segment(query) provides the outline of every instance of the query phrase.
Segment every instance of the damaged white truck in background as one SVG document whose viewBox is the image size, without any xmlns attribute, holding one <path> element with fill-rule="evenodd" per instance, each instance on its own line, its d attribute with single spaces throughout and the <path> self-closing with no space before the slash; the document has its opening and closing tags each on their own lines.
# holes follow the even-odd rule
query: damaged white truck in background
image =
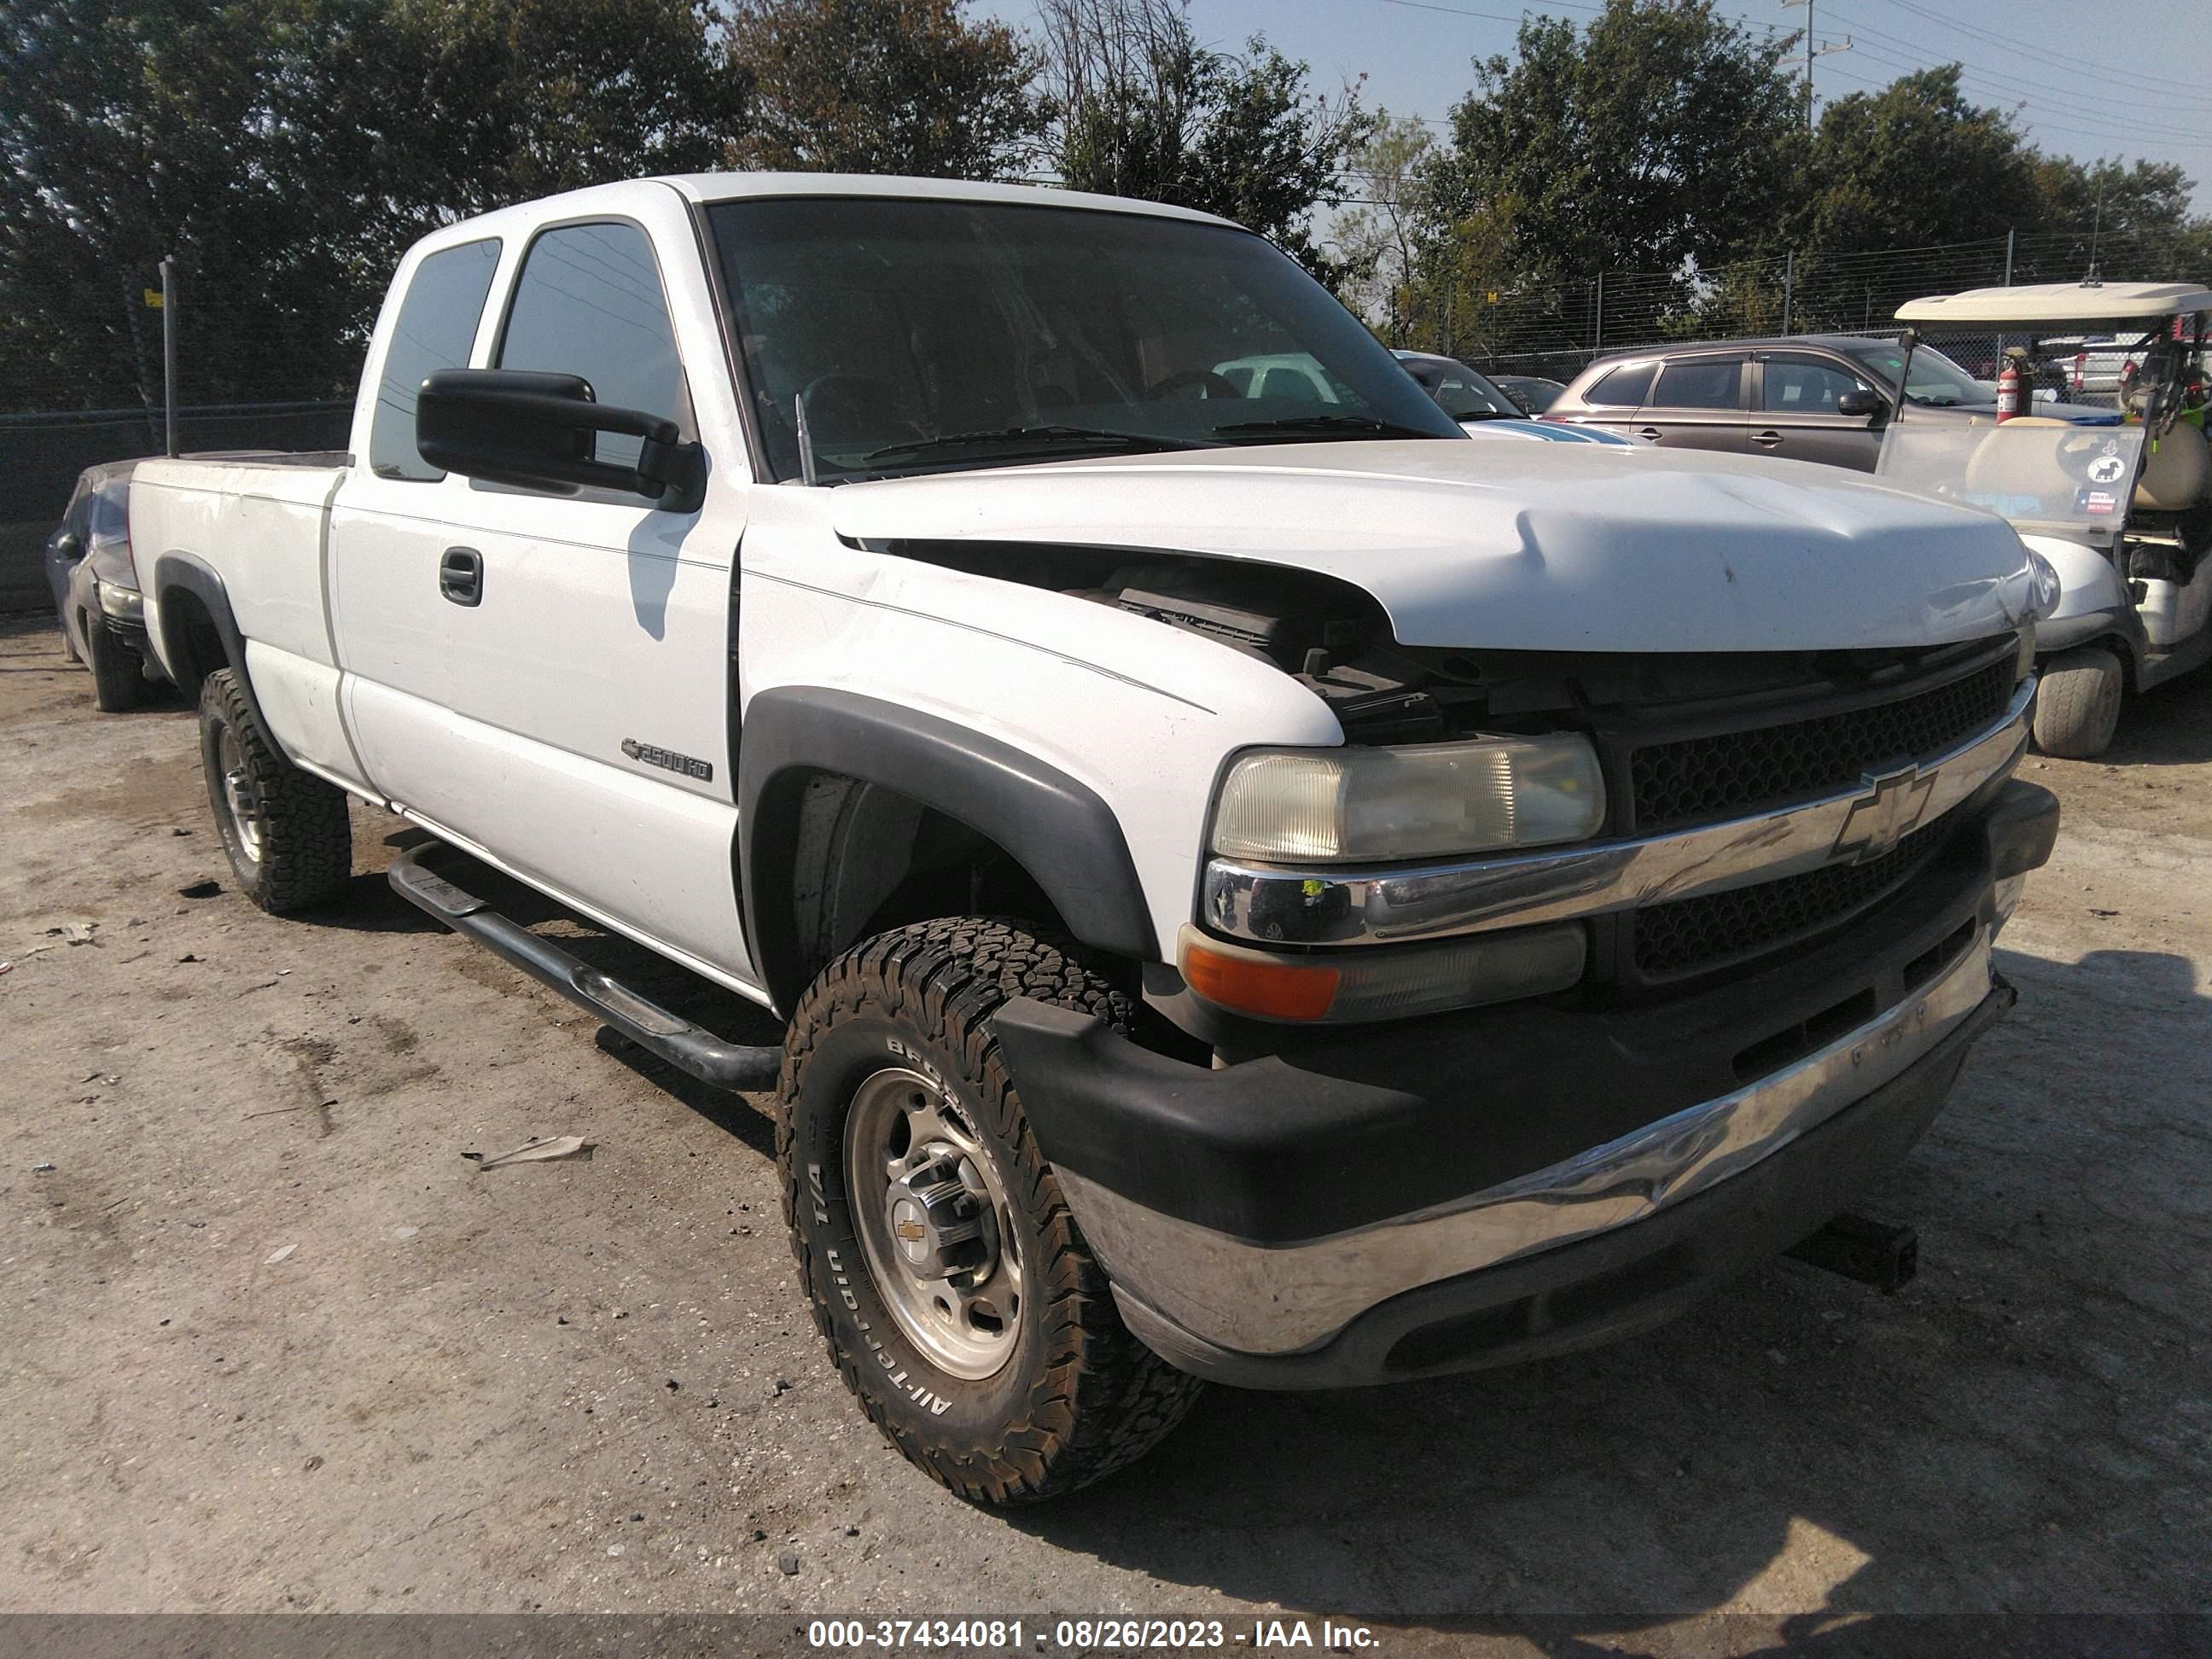
<svg viewBox="0 0 2212 1659">
<path fill-rule="evenodd" d="M 1568 1349 L 1647 1328 L 1719 1281 L 1820 1233 L 1936 1115 L 1975 1038 L 2011 1003 L 1991 943 L 2057 830 L 2053 797 L 2011 777 L 2029 731 L 2036 621 L 2056 600 L 2051 575 L 2004 524 L 1832 470 L 1680 450 L 1471 442 L 1336 301 L 1261 238 L 1190 211 L 1015 187 L 754 174 L 637 180 L 516 207 L 437 231 L 405 256 L 371 343 L 349 454 L 145 462 L 131 502 L 153 649 L 198 702 L 210 796 L 241 887 L 269 911 L 313 910 L 348 886 L 353 794 L 781 1017 L 781 1047 L 730 1043 L 492 910 L 432 848 L 403 855 L 390 878 L 412 902 L 574 997 L 633 1042 L 727 1088 L 773 1091 L 791 1241 L 828 1351 L 873 1421 L 929 1474 L 976 1501 L 1042 1498 L 1096 1479 L 1157 1443 L 1208 1376 L 1255 1388 L 1331 1388 L 1422 1376 Z M 1255 359 L 1302 371 L 1229 378 Z"/>
</svg>

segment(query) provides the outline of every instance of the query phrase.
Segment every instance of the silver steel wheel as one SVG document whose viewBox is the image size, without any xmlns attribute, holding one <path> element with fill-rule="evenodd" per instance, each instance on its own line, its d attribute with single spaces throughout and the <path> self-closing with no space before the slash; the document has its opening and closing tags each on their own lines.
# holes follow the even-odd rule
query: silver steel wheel
<svg viewBox="0 0 2212 1659">
<path fill-rule="evenodd" d="M 848 1189 L 864 1255 L 878 1291 L 902 1333 L 936 1364 L 952 1376 L 973 1381 L 992 1376 L 1008 1363 L 1019 1340 L 1026 1284 L 1017 1230 L 994 1161 L 955 1102 L 934 1082 L 915 1070 L 893 1067 L 871 1074 L 857 1090 L 846 1119 L 844 1151 Z"/>
<path fill-rule="evenodd" d="M 233 730 L 226 724 L 216 731 L 216 753 L 231 826 L 241 854 L 250 863 L 259 865 L 263 855 L 265 818 L 258 792 L 239 750 Z"/>
</svg>

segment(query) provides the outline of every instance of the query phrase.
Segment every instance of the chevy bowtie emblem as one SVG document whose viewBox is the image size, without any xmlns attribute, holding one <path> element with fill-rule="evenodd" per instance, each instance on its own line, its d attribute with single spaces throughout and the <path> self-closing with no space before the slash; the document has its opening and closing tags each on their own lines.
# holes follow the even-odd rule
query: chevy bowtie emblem
<svg viewBox="0 0 2212 1659">
<path fill-rule="evenodd" d="M 1937 780 L 1937 772 L 1921 773 L 1917 767 L 1910 767 L 1869 780 L 1872 792 L 1854 803 L 1832 849 L 1831 860 L 1862 863 L 1887 854 L 1917 824 Z"/>
</svg>

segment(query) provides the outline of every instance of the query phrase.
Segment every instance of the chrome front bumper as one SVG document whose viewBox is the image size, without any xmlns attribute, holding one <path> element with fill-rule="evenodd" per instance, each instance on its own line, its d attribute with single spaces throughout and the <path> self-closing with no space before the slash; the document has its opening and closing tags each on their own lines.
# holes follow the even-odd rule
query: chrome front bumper
<svg viewBox="0 0 2212 1659">
<path fill-rule="evenodd" d="M 1285 1356 L 1325 1345 L 1358 1316 L 1400 1294 L 1631 1226 L 1742 1175 L 1902 1076 L 1968 1023 L 1993 994 L 1990 932 L 1978 925 L 1970 942 L 1934 979 L 1878 1017 L 1759 1082 L 1687 1108 L 1553 1165 L 1458 1200 L 1334 1235 L 1279 1245 L 1259 1244 L 1149 1209 L 1063 1166 L 1058 1176 L 1083 1231 L 1118 1286 L 1147 1310 L 1206 1345 L 1249 1357 Z"/>
<path fill-rule="evenodd" d="M 2000 721 L 1942 755 L 1887 775 L 1865 777 L 1858 787 L 1774 812 L 1648 837 L 1436 866 L 1381 870 L 1291 869 L 1212 859 L 1204 871 L 1200 914 L 1206 928 L 1224 937 L 1263 944 L 1354 945 L 1407 942 L 1508 927 L 1519 927 L 1692 897 L 1879 856 L 1913 828 L 1932 823 L 2014 765 L 2027 744 L 2035 679 L 2022 680 Z"/>
</svg>

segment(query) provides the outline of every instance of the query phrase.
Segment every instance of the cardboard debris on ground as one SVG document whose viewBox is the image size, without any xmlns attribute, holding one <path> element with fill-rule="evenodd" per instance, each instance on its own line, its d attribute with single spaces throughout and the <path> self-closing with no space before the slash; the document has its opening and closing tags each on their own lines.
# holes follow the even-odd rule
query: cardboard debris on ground
<svg viewBox="0 0 2212 1659">
<path fill-rule="evenodd" d="M 594 1144 L 574 1135 L 534 1139 L 513 1151 L 488 1158 L 477 1152 L 464 1152 L 461 1156 L 474 1162 L 479 1171 L 513 1164 L 556 1160 L 579 1156 L 588 1158 Z"/>
</svg>

